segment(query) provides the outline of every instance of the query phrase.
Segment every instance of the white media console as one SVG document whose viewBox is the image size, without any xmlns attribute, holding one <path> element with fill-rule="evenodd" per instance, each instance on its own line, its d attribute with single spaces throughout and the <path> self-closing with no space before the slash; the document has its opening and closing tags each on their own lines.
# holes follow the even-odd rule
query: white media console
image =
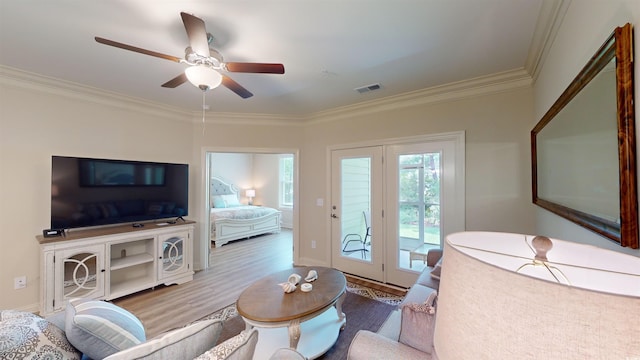
<svg viewBox="0 0 640 360">
<path fill-rule="evenodd" d="M 193 233 L 196 222 L 190 221 L 174 223 L 147 223 L 142 227 L 134 227 L 126 225 L 96 229 L 72 231 L 61 237 L 46 238 L 40 235 L 36 237 L 41 245 L 41 286 L 40 315 L 45 316 L 65 309 L 68 299 L 79 297 L 110 300 L 161 284 L 167 285 L 184 283 L 193 280 Z"/>
</svg>

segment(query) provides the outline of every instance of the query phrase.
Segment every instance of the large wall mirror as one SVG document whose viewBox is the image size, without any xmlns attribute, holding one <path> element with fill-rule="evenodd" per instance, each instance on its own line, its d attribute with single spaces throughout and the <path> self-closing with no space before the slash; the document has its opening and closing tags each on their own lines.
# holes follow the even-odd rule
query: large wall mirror
<svg viewBox="0 0 640 360">
<path fill-rule="evenodd" d="M 602 235 L 626 247 L 638 249 L 638 211 L 634 106 L 633 59 L 633 30 L 630 23 L 616 29 L 542 118 L 531 132 L 532 156 L 532 194 L 534 203 L 554 213 Z"/>
</svg>

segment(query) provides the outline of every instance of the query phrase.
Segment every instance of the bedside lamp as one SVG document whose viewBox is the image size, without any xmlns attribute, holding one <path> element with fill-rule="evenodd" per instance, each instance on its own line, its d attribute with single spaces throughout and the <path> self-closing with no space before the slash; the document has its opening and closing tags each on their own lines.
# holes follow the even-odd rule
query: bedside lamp
<svg viewBox="0 0 640 360">
<path fill-rule="evenodd" d="M 253 205 L 253 198 L 254 198 L 256 194 L 255 189 L 248 189 L 245 194 L 248 199 L 248 205 Z"/>
<path fill-rule="evenodd" d="M 630 359 L 640 358 L 640 258 L 583 244 L 528 235 L 488 232 L 463 232 L 447 235 L 445 242 L 434 338 L 434 350 L 439 359 Z"/>
</svg>

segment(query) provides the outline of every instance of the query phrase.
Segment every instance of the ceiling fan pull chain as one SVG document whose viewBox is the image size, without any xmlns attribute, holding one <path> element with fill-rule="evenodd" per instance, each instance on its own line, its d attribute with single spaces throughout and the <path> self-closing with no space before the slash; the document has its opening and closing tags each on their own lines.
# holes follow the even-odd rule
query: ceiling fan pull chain
<svg viewBox="0 0 640 360">
<path fill-rule="evenodd" d="M 205 133 L 205 125 L 206 127 L 205 120 L 205 96 L 206 90 L 203 90 L 202 93 L 202 134 L 204 137 Z"/>
</svg>

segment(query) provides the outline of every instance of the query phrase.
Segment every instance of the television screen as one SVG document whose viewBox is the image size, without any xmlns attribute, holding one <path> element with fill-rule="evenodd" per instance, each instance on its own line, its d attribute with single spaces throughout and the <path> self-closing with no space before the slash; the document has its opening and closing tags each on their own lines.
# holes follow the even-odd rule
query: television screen
<svg viewBox="0 0 640 360">
<path fill-rule="evenodd" d="M 188 215 L 188 165 L 167 163 L 52 156 L 51 201 L 51 229 L 65 229 L 134 222 L 141 222 Z"/>
</svg>

